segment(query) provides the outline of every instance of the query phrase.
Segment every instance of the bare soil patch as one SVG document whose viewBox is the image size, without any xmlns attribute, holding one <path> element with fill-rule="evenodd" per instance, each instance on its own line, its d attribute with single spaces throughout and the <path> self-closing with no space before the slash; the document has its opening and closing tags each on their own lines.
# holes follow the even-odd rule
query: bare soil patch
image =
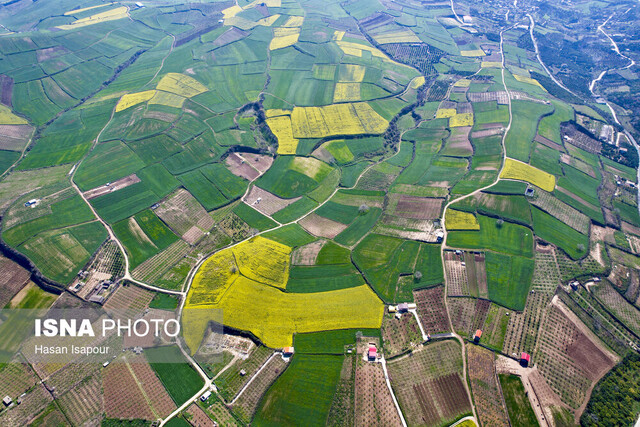
<svg viewBox="0 0 640 427">
<path fill-rule="evenodd" d="M 385 381 L 383 369 L 381 364 L 365 362 L 358 358 L 355 377 L 355 403 L 356 425 L 373 425 L 396 426 L 401 425 L 400 419 Z"/>
<path fill-rule="evenodd" d="M 449 319 L 447 311 L 444 305 L 444 286 L 437 286 L 432 288 L 417 290 L 413 291 L 414 301 L 417 306 L 417 311 L 426 334 L 436 334 L 446 332 L 450 332 L 449 325 Z"/>
<path fill-rule="evenodd" d="M 30 273 L 21 267 L 16 263 L 6 258 L 0 256 L 0 306 L 3 307 L 7 305 L 12 299 L 27 283 L 30 277 Z"/>
<path fill-rule="evenodd" d="M 216 425 L 198 405 L 194 403 L 194 404 L 190 405 L 186 412 L 190 416 L 189 423 L 195 427 L 213 427 Z"/>
<path fill-rule="evenodd" d="M 299 223 L 306 231 L 316 236 L 332 239 L 346 229 L 347 225 L 339 223 L 312 213 L 301 220 Z"/>
<path fill-rule="evenodd" d="M 477 131 L 471 133 L 471 138 L 482 138 L 496 135 L 500 135 L 504 132 L 504 128 L 502 126 L 498 127 L 494 127 Z M 486 125 L 481 125 L 484 126 Z"/>
<path fill-rule="evenodd" d="M 422 340 L 420 329 L 413 314 L 407 312 L 402 314 L 399 318 L 385 310 L 385 315 L 383 316 L 382 329 L 382 333 L 384 344 L 385 355 L 388 357 L 394 357 L 417 346 Z"/>
<path fill-rule="evenodd" d="M 304 246 L 298 248 L 293 252 L 292 257 L 292 263 L 295 265 L 314 265 L 318 254 L 326 242 L 327 241 L 322 240 L 318 240 L 318 241 L 310 243 Z"/>
<path fill-rule="evenodd" d="M 208 231 L 213 227 L 214 221 L 201 204 L 187 191 L 183 189 L 179 189 L 155 209 L 156 214 L 173 230 L 179 235 L 188 243 L 193 245 Z"/>
<path fill-rule="evenodd" d="M 239 29 L 235 27 L 232 27 L 224 33 L 217 38 L 213 43 L 214 46 L 219 47 L 232 43 L 246 37 L 249 33 L 245 31 Z"/>
<path fill-rule="evenodd" d="M 0 150 L 17 151 L 22 151 L 28 140 L 33 130 L 32 126 L 26 125 L 0 125 Z"/>
<path fill-rule="evenodd" d="M 250 192 L 244 197 L 243 201 L 250 206 L 264 214 L 270 216 L 300 199 L 301 197 L 290 199 L 283 199 L 257 186 L 253 186 Z"/>
<path fill-rule="evenodd" d="M 270 156 L 256 154 L 250 153 L 239 153 L 238 155 L 261 173 L 261 174 L 267 171 L 271 166 L 274 160 L 274 158 Z"/>
<path fill-rule="evenodd" d="M 240 157 L 236 153 L 232 153 L 226 158 L 225 162 L 229 169 L 234 175 L 239 176 L 251 181 L 258 177 L 261 173 L 259 171 L 247 163 Z"/>
<path fill-rule="evenodd" d="M 538 134 L 536 134 L 535 141 L 550 148 L 563 152 L 564 151 L 564 147 L 562 145 L 558 144 L 553 141 Z"/>
<path fill-rule="evenodd" d="M 13 78 L 3 74 L 0 77 L 0 101 L 2 104 L 11 108 L 12 106 L 12 94 L 14 82 Z"/>
<path fill-rule="evenodd" d="M 444 199 L 436 198 L 426 198 L 403 195 L 400 195 L 398 199 L 394 214 L 400 217 L 416 219 L 435 219 L 440 217 L 442 206 Z"/>
<path fill-rule="evenodd" d="M 127 318 L 134 318 L 148 308 L 149 304 L 153 298 L 154 293 L 150 291 L 134 285 L 120 285 L 104 305 L 105 310 L 112 313 L 114 318 L 122 317 Z"/>
<path fill-rule="evenodd" d="M 502 400 L 501 393 L 496 374 L 494 353 L 480 346 L 472 345 L 467 345 L 467 357 L 469 378 L 477 411 L 482 425 L 508 425 L 508 416 Z"/>
<path fill-rule="evenodd" d="M 128 176 L 123 178 L 122 178 L 107 185 L 106 184 L 87 191 L 83 193 L 85 197 L 89 200 L 93 199 L 98 197 L 115 191 L 120 190 L 141 181 L 136 174 L 132 174 Z"/>
</svg>

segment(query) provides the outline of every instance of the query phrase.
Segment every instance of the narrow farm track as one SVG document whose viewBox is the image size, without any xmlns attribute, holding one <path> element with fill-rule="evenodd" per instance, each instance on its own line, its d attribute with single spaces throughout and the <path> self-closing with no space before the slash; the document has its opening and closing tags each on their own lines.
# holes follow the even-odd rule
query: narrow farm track
<svg viewBox="0 0 640 427">
<path fill-rule="evenodd" d="M 116 107 L 114 105 L 110 118 L 93 141 L 92 145 L 83 158 L 74 165 L 70 173 L 70 181 L 71 185 L 92 211 L 93 215 L 98 219 L 108 232 L 109 238 L 117 244 L 122 254 L 125 261 L 125 274 L 121 280 L 127 280 L 147 289 L 159 292 L 175 295 L 183 295 L 182 291 L 177 291 L 169 290 L 151 285 L 132 278 L 130 271 L 130 261 L 124 246 L 117 237 L 113 231 L 112 227 L 107 222 L 103 220 L 74 181 L 75 175 L 83 161 L 86 160 L 96 147 L 99 141 L 101 136 L 113 119 Z"/>
<path fill-rule="evenodd" d="M 171 34 L 172 33 L 167 33 L 172 39 L 171 47 L 170 47 L 169 51 L 163 58 L 161 62 L 160 66 L 154 75 L 143 87 L 143 88 L 150 84 L 150 83 L 154 81 L 163 68 L 166 60 L 171 54 L 173 51 L 175 44 L 176 39 L 175 35 Z"/>
<path fill-rule="evenodd" d="M 542 60 L 539 49 L 538 45 L 537 40 L 534 35 L 535 23 L 533 18 L 530 14 L 526 14 L 530 22 L 529 29 L 530 37 L 533 44 L 536 55 L 538 61 L 545 71 L 556 84 L 563 89 L 575 96 L 578 96 L 569 89 L 552 74 L 546 66 Z"/>
<path fill-rule="evenodd" d="M 453 335 L 461 345 L 462 353 L 464 385 L 468 395 L 473 414 L 473 418 L 477 425 L 477 415 L 475 406 L 471 397 L 467 376 L 467 370 L 466 353 L 464 341 L 454 330 L 448 305 L 447 288 L 446 265 L 444 259 L 444 251 L 448 248 L 447 243 L 448 233 L 445 218 L 447 210 L 452 204 L 473 196 L 493 186 L 498 183 L 507 159 L 505 141 L 512 124 L 513 118 L 512 110 L 511 93 L 506 84 L 505 77 L 505 66 L 506 64 L 504 52 L 504 33 L 510 30 L 514 26 L 510 26 L 500 32 L 500 51 L 502 58 L 502 65 L 501 74 L 503 87 L 507 94 L 509 114 L 509 121 L 501 140 L 502 150 L 502 164 L 494 182 L 484 187 L 478 189 L 466 195 L 451 200 L 444 206 L 442 217 L 442 226 L 444 234 L 443 242 L 441 246 L 441 260 L 445 279 L 444 300 L 445 307 L 449 321 L 449 326 Z"/>
</svg>

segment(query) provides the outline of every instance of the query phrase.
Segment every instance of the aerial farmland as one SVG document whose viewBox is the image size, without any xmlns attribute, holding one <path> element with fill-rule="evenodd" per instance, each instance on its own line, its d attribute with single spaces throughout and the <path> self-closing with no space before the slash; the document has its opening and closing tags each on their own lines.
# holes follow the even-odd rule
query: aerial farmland
<svg viewBox="0 0 640 427">
<path fill-rule="evenodd" d="M 639 418 L 640 280 L 639 146 L 638 1 L 452 0 L 207 0 L 185 1 L 0 0 L 0 304 L 0 425 L 145 426 L 505 426 L 634 425 Z M 57 326 L 44 332 L 58 350 L 67 346 L 108 351 L 38 354 L 43 318 Z M 176 334 L 167 329 L 138 333 L 149 320 L 174 325 Z M 136 320 L 127 337 L 104 325 Z M 102 336 L 72 330 L 85 319 L 90 330 L 102 324 Z"/>
</svg>

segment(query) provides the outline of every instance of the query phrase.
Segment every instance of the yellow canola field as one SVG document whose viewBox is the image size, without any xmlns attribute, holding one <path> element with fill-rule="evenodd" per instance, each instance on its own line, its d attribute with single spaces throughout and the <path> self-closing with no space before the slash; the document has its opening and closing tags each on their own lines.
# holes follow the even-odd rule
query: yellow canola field
<svg viewBox="0 0 640 427">
<path fill-rule="evenodd" d="M 537 86 L 545 90 L 543 86 L 536 80 L 532 78 L 529 77 L 516 74 L 512 74 L 517 81 Z"/>
<path fill-rule="evenodd" d="M 482 57 L 486 56 L 485 52 L 481 49 L 478 49 L 474 50 L 464 50 L 460 51 L 462 57 Z"/>
<path fill-rule="evenodd" d="M 340 31 L 336 30 L 335 32 L 334 30 L 333 40 L 336 41 L 341 41 L 344 36 L 347 33 L 344 31 Z"/>
<path fill-rule="evenodd" d="M 417 89 L 424 85 L 426 80 L 424 76 L 419 76 L 415 78 L 410 82 L 410 87 L 413 89 Z"/>
<path fill-rule="evenodd" d="M 289 274 L 290 258 L 291 248 L 275 241 L 259 236 L 257 236 L 233 247 L 232 251 L 241 274 L 246 277 L 260 283 L 278 288 L 284 289 L 288 280 Z"/>
<path fill-rule="evenodd" d="M 455 230 L 479 230 L 480 226 L 478 222 L 476 217 L 471 213 L 449 209 L 447 209 L 445 217 L 445 226 L 448 231 Z"/>
<path fill-rule="evenodd" d="M 472 126 L 474 122 L 474 118 L 473 113 L 462 113 L 460 114 L 456 114 L 450 118 L 449 123 L 449 127 L 453 128 L 454 127 Z"/>
<path fill-rule="evenodd" d="M 156 94 L 156 90 L 149 90 L 145 91 L 123 95 L 117 103 L 115 111 L 119 112 L 143 102 L 145 102 L 153 98 Z"/>
<path fill-rule="evenodd" d="M 361 65 L 353 64 L 343 64 L 339 66 L 338 75 L 338 82 L 362 82 L 365 76 L 366 71 L 366 67 Z"/>
<path fill-rule="evenodd" d="M 283 26 L 286 27 L 301 27 L 305 18 L 302 16 L 291 16 Z"/>
<path fill-rule="evenodd" d="M 300 333 L 353 328 L 380 328 L 384 305 L 367 285 L 333 291 L 317 293 L 286 293 L 272 287 L 262 285 L 240 276 L 215 307 L 222 309 L 224 325 L 240 330 L 247 330 L 253 333 L 268 347 L 278 348 L 292 345 L 294 333 Z M 185 330 L 185 337 L 189 334 L 190 330 Z"/>
<path fill-rule="evenodd" d="M 534 167 L 530 165 L 511 158 L 507 158 L 502 172 L 499 178 L 519 180 L 528 182 L 546 191 L 550 192 L 554 190 L 556 182 L 555 176 Z"/>
<path fill-rule="evenodd" d="M 76 9 L 65 12 L 64 15 L 67 16 L 76 14 L 102 7 L 113 5 L 115 3 L 106 3 L 100 5 L 92 6 L 79 9 Z"/>
<path fill-rule="evenodd" d="M 204 262 L 198 270 L 193 279 L 188 298 L 187 303 L 192 306 L 212 304 L 219 302 L 227 288 L 239 277 L 239 272 L 235 261 L 233 252 L 229 249 L 219 251 Z"/>
<path fill-rule="evenodd" d="M 177 73 L 167 73 L 160 81 L 157 86 L 157 89 L 167 92 L 174 93 L 174 94 L 190 98 L 208 90 L 205 86 L 193 78 L 192 77 Z"/>
<path fill-rule="evenodd" d="M 236 5 L 234 5 L 226 9 L 222 10 L 223 17 L 226 21 L 226 19 L 234 17 L 243 10 L 241 6 Z"/>
<path fill-rule="evenodd" d="M 300 28 L 291 28 L 285 27 L 283 28 L 278 28 L 274 29 L 274 34 L 275 36 L 270 43 L 269 48 L 271 50 L 275 50 L 283 48 L 294 45 L 298 41 L 300 32 Z"/>
<path fill-rule="evenodd" d="M 127 7 L 123 6 L 103 12 L 84 18 L 76 20 L 70 24 L 62 25 L 55 27 L 62 30 L 68 30 L 87 26 L 109 21 L 122 19 L 127 17 Z"/>
<path fill-rule="evenodd" d="M 388 126 L 388 122 L 371 108 L 368 103 L 345 103 L 341 104 L 335 104 L 319 107 L 295 107 L 291 115 L 294 138 L 320 138 L 333 135 L 382 134 Z"/>
<path fill-rule="evenodd" d="M 464 87 L 469 87 L 471 83 L 471 80 L 467 79 L 460 79 L 454 83 L 454 87 L 461 87 L 466 88 Z"/>
<path fill-rule="evenodd" d="M 290 116 L 291 112 L 290 110 L 278 109 L 270 109 L 265 111 L 265 114 L 267 118 L 275 117 L 280 116 L 287 115 L 285 116 Z"/>
<path fill-rule="evenodd" d="M 450 118 L 456 115 L 457 112 L 455 108 L 439 108 L 436 113 L 436 118 Z"/>
<path fill-rule="evenodd" d="M 175 108 L 182 108 L 183 105 L 186 98 L 172 93 L 160 91 L 156 91 L 156 94 L 149 100 L 149 104 L 158 104 L 167 106 Z"/>
<path fill-rule="evenodd" d="M 360 90 L 360 83 L 344 82 L 338 82 L 335 86 L 333 100 L 334 103 L 342 102 L 357 101 L 361 101 Z"/>
<path fill-rule="evenodd" d="M 387 59 L 383 52 L 378 49 L 371 46 L 361 44 L 357 43 L 338 40 L 337 43 L 338 45 L 344 53 L 349 55 L 361 57 L 363 51 L 371 52 L 372 56 L 380 58 Z"/>
<path fill-rule="evenodd" d="M 497 61 L 484 61 L 482 62 L 481 63 L 481 68 L 500 68 L 502 67 L 502 63 Z"/>
<path fill-rule="evenodd" d="M 278 148 L 277 152 L 284 155 L 291 154 L 295 154 L 299 140 L 293 137 L 291 122 L 291 119 L 289 115 L 281 115 L 277 114 L 276 116 L 267 118 L 267 124 L 278 140 Z M 273 112 L 275 110 L 268 110 Z M 268 113 L 266 117 L 269 117 Z"/>
<path fill-rule="evenodd" d="M 24 119 L 14 114 L 10 108 L 4 105 L 0 105 L 0 124 L 5 125 L 17 125 L 28 124 L 27 120 Z"/>
<path fill-rule="evenodd" d="M 259 1 L 257 0 L 241 8 L 239 5 L 234 5 L 222 11 L 223 17 L 226 21 L 226 19 L 235 17 L 236 15 L 244 10 L 247 10 L 254 7 L 258 4 L 263 3 L 268 7 L 281 7 L 281 0 L 271 0 Z M 227 24 L 225 21 L 225 26 Z"/>
</svg>

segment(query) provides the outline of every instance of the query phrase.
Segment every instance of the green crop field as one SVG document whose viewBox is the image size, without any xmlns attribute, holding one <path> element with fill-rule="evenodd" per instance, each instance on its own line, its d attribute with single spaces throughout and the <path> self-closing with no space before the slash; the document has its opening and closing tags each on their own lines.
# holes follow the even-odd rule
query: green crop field
<svg viewBox="0 0 640 427">
<path fill-rule="evenodd" d="M 589 239 L 587 235 L 582 234 L 545 212 L 535 207 L 532 208 L 533 218 L 533 223 L 535 234 L 542 239 L 554 244 L 563 250 L 573 259 L 578 259 L 587 255 L 589 251 Z"/>
<path fill-rule="evenodd" d="M 325 423 L 338 382 L 343 362 L 343 356 L 325 355 L 305 355 L 301 354 L 295 356 L 286 371 L 280 376 L 262 399 L 258 410 L 252 424 L 257 426 L 268 425 L 292 425 L 321 426 Z"/>
<path fill-rule="evenodd" d="M 75 180 L 80 188 L 85 191 L 98 186 L 122 178 L 135 172 L 144 167 L 144 162 L 133 151 L 120 141 L 113 141 L 100 144 L 93 150 L 91 154 L 82 164 L 76 173 Z"/>
<path fill-rule="evenodd" d="M 381 209 L 375 208 L 370 208 L 367 212 L 358 216 L 346 229 L 336 236 L 335 241 L 344 245 L 352 245 L 358 242 L 367 232 L 373 228 L 381 213 Z"/>
<path fill-rule="evenodd" d="M 267 217 L 262 214 L 253 208 L 244 203 L 239 203 L 234 210 L 234 213 L 251 227 L 256 229 L 260 231 L 266 230 L 274 227 L 277 225 L 274 221 Z"/>
<path fill-rule="evenodd" d="M 514 375 L 498 374 L 500 383 L 507 407 L 510 420 L 512 425 L 525 426 L 533 426 L 538 425 L 538 422 L 525 391 L 524 387 L 519 377 Z"/>
<path fill-rule="evenodd" d="M 506 151 L 508 156 L 525 162 L 527 161 L 531 150 L 532 143 L 535 137 L 537 126 L 541 116 L 552 111 L 549 105 L 517 100 L 512 102 L 512 108 L 513 120 L 510 131 L 505 140 Z"/>
<path fill-rule="evenodd" d="M 50 204 L 50 213 L 31 220 L 26 221 L 12 228 L 3 231 L 2 237 L 8 244 L 17 246 L 29 238 L 41 232 L 79 223 L 90 221 L 94 219 L 92 212 L 80 196 L 76 195 L 54 203 Z"/>
<path fill-rule="evenodd" d="M 168 347 L 161 347 L 149 348 L 145 350 L 145 354 L 150 364 L 176 405 L 180 406 L 195 394 L 205 383 L 198 374 L 189 364 L 177 346 L 170 346 Z"/>
<path fill-rule="evenodd" d="M 107 231 L 101 223 L 94 221 L 77 226 L 47 231 L 40 233 L 21 244 L 18 249 L 31 259 L 44 275 L 60 283 L 69 283 L 89 260 L 91 256 L 95 253 L 100 245 L 107 237 Z"/>
<path fill-rule="evenodd" d="M 272 231 L 265 233 L 264 237 L 278 242 L 293 248 L 303 246 L 316 240 L 316 238 L 308 233 L 299 225 L 294 223 L 295 224 L 290 224 Z"/>
<path fill-rule="evenodd" d="M 379 329 L 345 329 L 344 330 L 326 331 L 313 333 L 297 334 L 294 341 L 295 348 L 298 353 L 307 354 L 328 354 L 341 355 L 345 353 L 345 347 L 355 345 L 358 335 L 366 337 L 382 337 Z"/>
<path fill-rule="evenodd" d="M 507 222 L 500 225 L 496 219 L 479 214 L 478 219 L 480 226 L 480 231 L 454 231 L 450 233 L 447 238 L 447 244 L 452 247 L 460 248 L 479 249 L 488 249 L 509 254 L 530 257 L 533 255 L 533 232 L 529 229 L 523 226 Z"/>
<path fill-rule="evenodd" d="M 519 256 L 507 255 L 491 252 L 486 252 L 486 269 L 489 299 L 503 306 L 516 310 L 523 310 L 532 280 L 534 264 L 533 260 Z"/>
<path fill-rule="evenodd" d="M 113 230 L 124 245 L 131 258 L 130 260 L 131 268 L 134 268 L 149 258 L 163 250 L 179 239 L 151 210 L 145 210 L 130 218 L 118 222 L 113 225 Z"/>
<path fill-rule="evenodd" d="M 0 377 L 0 396 L 21 397 L 23 404 L 0 412 L 0 425 L 55 424 L 60 419 L 71 424 L 210 424 L 207 417 L 221 425 L 395 425 L 401 423 L 380 365 L 363 361 L 361 335 L 372 337 L 387 358 L 393 390 L 408 425 L 445 425 L 477 412 L 477 425 L 535 425 L 519 380 L 501 376 L 508 415 L 499 399 L 477 390 L 468 397 L 457 342 L 418 345 L 421 324 L 430 335 L 452 327 L 466 337 L 481 327 L 486 348 L 507 354 L 530 351 L 555 403 L 547 415 L 584 407 L 592 380 L 606 374 L 573 356 L 569 358 L 587 375 L 548 370 L 550 341 L 536 333 L 550 318 L 550 301 L 560 283 L 597 276 L 610 282 L 590 292 L 571 292 L 567 307 L 581 319 L 603 324 L 589 338 L 620 350 L 633 340 L 626 327 L 640 298 L 636 269 L 640 264 L 640 217 L 637 200 L 638 156 L 629 137 L 639 131 L 638 72 L 629 65 L 638 18 L 624 2 L 563 2 L 561 7 L 473 2 L 270 0 L 116 3 L 81 0 L 38 1 L 4 0 L 0 14 L 0 238 L 27 271 L 0 258 L 0 299 L 19 305 L 51 306 L 55 297 L 36 294 L 34 283 L 52 282 L 62 293 L 55 306 L 82 305 L 91 294 L 88 287 L 67 288 L 80 279 L 89 287 L 109 276 L 116 284 L 129 276 L 147 286 L 148 308 L 178 315 L 187 345 L 211 379 L 232 363 L 214 382 L 220 391 L 202 403 L 196 394 L 204 384 L 191 360 L 173 346 L 143 351 L 176 407 L 194 399 L 169 419 L 173 404 L 161 409 L 145 378 L 138 377 L 149 412 L 123 392 L 121 402 L 84 378 L 94 375 L 74 366 L 35 364 L 35 372 L 57 391 L 50 396 L 36 381 Z M 222 309 L 226 350 L 217 364 L 203 358 L 213 342 L 200 347 L 212 320 L 181 307 Z M 22 335 L 10 329 L 29 325 L 0 318 L 0 332 L 10 332 L 0 351 L 16 350 Z M 384 306 L 415 301 L 417 315 L 396 316 Z M 491 368 L 494 358 L 488 351 L 485 360 L 470 358 L 470 373 Z M 621 46 L 613 51 L 605 36 L 592 37 L 598 25 Z M 70 385 L 94 400 L 75 405 Z M 602 311 L 596 301 L 624 316 L 624 325 Z M 106 307 L 121 304 L 120 290 L 107 296 Z M 280 349 L 293 344 L 295 355 L 282 359 Z M 638 404 L 627 404 L 637 419 Z M 247 350 L 246 361 L 233 356 Z M 593 72 L 609 69 L 599 80 Z M 179 364 L 162 363 L 177 356 Z"/>
</svg>

